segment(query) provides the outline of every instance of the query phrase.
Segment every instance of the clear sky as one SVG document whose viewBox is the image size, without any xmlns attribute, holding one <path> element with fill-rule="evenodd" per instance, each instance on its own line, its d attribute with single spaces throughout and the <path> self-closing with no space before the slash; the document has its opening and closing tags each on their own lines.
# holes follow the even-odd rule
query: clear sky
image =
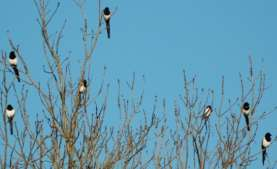
<svg viewBox="0 0 277 169">
<path fill-rule="evenodd" d="M 246 75 L 248 67 L 248 56 L 252 55 L 256 67 L 264 69 L 267 75 L 267 86 L 269 87 L 259 110 L 263 111 L 276 105 L 277 91 L 277 78 L 276 74 L 277 54 L 277 1 L 273 0 L 262 1 L 258 0 L 237 0 L 229 1 L 211 0 L 207 1 L 175 0 L 166 1 L 160 0 L 149 0 L 127 1 L 120 0 L 116 1 L 103 1 L 103 6 L 108 5 L 113 9 L 119 8 L 111 20 L 111 39 L 107 40 L 105 30 L 101 36 L 96 52 L 93 58 L 95 79 L 99 79 L 105 65 L 108 69 L 108 78 L 112 86 L 116 87 L 116 79 L 120 78 L 123 82 L 132 78 L 132 73 L 136 72 L 138 76 L 145 75 L 146 79 L 145 92 L 150 101 L 156 95 L 167 98 L 171 106 L 174 98 L 182 93 L 182 69 L 186 70 L 190 76 L 196 75 L 201 87 L 219 90 L 221 76 L 225 75 L 226 85 L 226 94 L 232 98 L 240 96 L 238 72 L 241 72 Z M 0 7 L 0 50 L 10 51 L 7 40 L 7 29 L 11 32 L 13 39 L 19 44 L 27 62 L 32 65 L 33 75 L 42 78 L 42 48 L 40 34 L 36 18 L 37 12 L 31 0 L 2 0 Z M 78 63 L 82 55 L 80 26 L 81 20 L 78 9 L 70 0 L 62 1 L 60 10 L 50 26 L 54 30 L 62 25 L 62 20 L 67 19 L 67 24 L 63 41 L 62 51 L 72 59 L 72 63 Z M 273 132 L 273 136 L 277 135 L 276 112 L 263 122 L 258 134 L 259 138 L 267 131 Z M 89 2 L 86 13 L 90 20 L 90 26 L 96 26 L 95 2 Z M 276 158 L 277 152 L 270 151 Z M 256 140 L 257 144 L 260 144 L 260 140 Z M 274 144 L 272 149 L 277 149 Z"/>
</svg>

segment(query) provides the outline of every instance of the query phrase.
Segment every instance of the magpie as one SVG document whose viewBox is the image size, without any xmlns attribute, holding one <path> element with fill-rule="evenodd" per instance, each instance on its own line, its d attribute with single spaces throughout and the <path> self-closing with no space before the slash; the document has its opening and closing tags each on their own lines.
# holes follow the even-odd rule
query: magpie
<svg viewBox="0 0 277 169">
<path fill-rule="evenodd" d="M 79 91 L 80 93 L 84 93 L 86 91 L 87 87 L 87 80 L 83 80 L 80 82 Z"/>
<path fill-rule="evenodd" d="M 15 111 L 13 107 L 9 104 L 8 104 L 6 108 L 6 115 L 8 119 L 8 121 L 10 125 L 10 132 L 12 136 L 13 134 L 13 120 L 15 113 Z"/>
<path fill-rule="evenodd" d="M 11 51 L 9 55 L 9 61 L 10 65 L 12 68 L 15 74 L 18 81 L 19 83 L 20 81 L 19 72 L 17 66 L 17 60 L 16 55 L 14 51 Z"/>
<path fill-rule="evenodd" d="M 110 37 L 110 19 L 112 14 L 111 13 L 110 9 L 107 7 L 105 7 L 103 11 L 103 14 L 106 25 L 107 35 L 109 39 Z"/>
<path fill-rule="evenodd" d="M 248 102 L 244 102 L 244 103 L 241 108 L 241 112 L 242 112 L 245 118 L 246 123 L 247 127 L 247 130 L 250 131 L 249 121 L 250 109 L 250 104 Z"/>
<path fill-rule="evenodd" d="M 203 119 L 208 120 L 208 119 L 212 112 L 213 111 L 211 105 L 210 105 L 206 106 L 206 108 L 204 110 L 204 112 L 202 116 Z"/>
<path fill-rule="evenodd" d="M 264 164 L 265 158 L 267 153 L 266 152 L 267 146 L 268 148 L 271 143 L 271 137 L 272 135 L 268 132 L 267 132 L 264 137 L 262 141 L 261 150 L 262 148 L 262 162 L 264 166 Z"/>
</svg>

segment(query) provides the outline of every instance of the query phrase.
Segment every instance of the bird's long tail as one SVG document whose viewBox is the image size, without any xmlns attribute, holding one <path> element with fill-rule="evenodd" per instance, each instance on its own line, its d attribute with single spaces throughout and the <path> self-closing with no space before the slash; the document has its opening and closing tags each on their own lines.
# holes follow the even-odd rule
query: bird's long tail
<svg viewBox="0 0 277 169">
<path fill-rule="evenodd" d="M 110 19 L 106 20 L 106 25 L 107 35 L 109 39 L 110 37 L 110 20 L 108 20 Z"/>
<path fill-rule="evenodd" d="M 19 72 L 16 65 L 11 65 L 11 66 L 13 69 L 15 74 L 18 81 L 19 83 L 20 81 Z"/>
<path fill-rule="evenodd" d="M 265 160 L 266 156 L 266 148 L 262 146 L 262 164 L 264 165 Z"/>
<path fill-rule="evenodd" d="M 9 119 L 10 129 L 10 134 L 13 135 L 13 124 L 12 119 Z"/>
</svg>

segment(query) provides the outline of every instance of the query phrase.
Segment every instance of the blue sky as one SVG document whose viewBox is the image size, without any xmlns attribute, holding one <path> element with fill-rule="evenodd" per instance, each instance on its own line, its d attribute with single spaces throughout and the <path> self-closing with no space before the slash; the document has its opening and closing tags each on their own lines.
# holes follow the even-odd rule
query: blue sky
<svg viewBox="0 0 277 169">
<path fill-rule="evenodd" d="M 132 73 L 136 72 L 138 76 L 145 75 L 146 79 L 145 90 L 150 101 L 155 95 L 166 97 L 171 105 L 175 97 L 182 93 L 182 69 L 186 70 L 190 76 L 197 75 L 199 87 L 210 88 L 219 91 L 221 75 L 224 75 L 226 80 L 226 94 L 232 98 L 239 96 L 239 82 L 238 73 L 241 72 L 246 75 L 248 67 L 248 56 L 252 55 L 256 68 L 263 68 L 267 74 L 267 84 L 269 88 L 264 97 L 264 101 L 261 107 L 261 111 L 265 110 L 276 105 L 277 87 L 276 65 L 277 61 L 277 20 L 277 1 L 271 0 L 264 1 L 254 0 L 238 1 L 240 0 L 226 1 L 213 0 L 207 1 L 177 0 L 165 1 L 157 0 L 119 1 L 103 1 L 103 6 L 108 5 L 113 9 L 119 7 L 111 22 L 111 39 L 107 41 L 105 30 L 101 36 L 96 52 L 93 57 L 95 80 L 100 79 L 103 67 L 108 66 L 108 78 L 112 86 L 116 87 L 116 79 L 120 78 L 123 82 L 131 79 Z M 1 22 L 0 33 L 0 50 L 9 51 L 6 30 L 10 31 L 14 40 L 19 44 L 27 62 L 32 65 L 33 75 L 37 77 L 42 77 L 42 65 L 44 61 L 41 56 L 42 50 L 40 34 L 36 18 L 37 13 L 31 0 L 27 1 L 17 0 L 2 0 L 0 7 L 0 18 Z M 63 41 L 62 50 L 67 57 L 69 53 L 73 63 L 78 63 L 82 55 L 80 24 L 82 20 L 77 7 L 70 1 L 62 1 L 61 8 L 51 26 L 52 30 L 61 27 L 63 19 L 67 19 L 67 24 Z M 270 118 L 264 121 L 258 135 L 262 136 L 265 131 L 270 130 L 275 136 L 277 127 L 275 120 L 277 116 L 275 112 Z M 96 26 L 95 2 L 89 2 L 86 13 L 91 23 L 90 26 Z"/>
</svg>

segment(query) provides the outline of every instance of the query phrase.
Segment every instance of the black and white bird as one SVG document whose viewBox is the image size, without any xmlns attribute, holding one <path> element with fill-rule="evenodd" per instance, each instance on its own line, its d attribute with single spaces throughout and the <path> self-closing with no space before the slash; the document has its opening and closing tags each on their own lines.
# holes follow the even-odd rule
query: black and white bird
<svg viewBox="0 0 277 169">
<path fill-rule="evenodd" d="M 84 93 L 86 91 L 87 87 L 87 80 L 82 80 L 80 83 L 79 87 L 79 91 L 80 93 Z"/>
<path fill-rule="evenodd" d="M 112 15 L 110 9 L 107 7 L 105 7 L 103 11 L 103 15 L 106 25 L 107 35 L 109 39 L 110 37 L 110 19 Z"/>
<path fill-rule="evenodd" d="M 14 51 L 11 51 L 9 55 L 9 61 L 10 65 L 12 68 L 18 81 L 19 83 L 20 81 L 19 72 L 17 66 L 17 59 L 16 55 Z"/>
<path fill-rule="evenodd" d="M 242 112 L 245 118 L 247 129 L 249 132 L 250 130 L 249 120 L 250 110 L 250 104 L 247 102 L 246 102 L 242 105 L 241 109 L 241 113 Z"/>
<path fill-rule="evenodd" d="M 267 132 L 264 137 L 262 141 L 261 150 L 262 148 L 262 160 L 263 166 L 265 161 L 266 155 L 267 155 L 266 150 L 269 146 L 271 143 L 271 137 L 272 135 L 268 132 Z"/>
<path fill-rule="evenodd" d="M 8 106 L 7 104 L 6 111 L 6 115 L 8 119 L 8 121 L 10 125 L 10 132 L 12 136 L 13 134 L 13 119 L 15 115 L 15 111 L 13 107 L 9 104 Z"/>
<path fill-rule="evenodd" d="M 203 119 L 208 120 L 213 110 L 212 109 L 211 105 L 209 105 L 205 107 L 202 117 Z"/>
</svg>

